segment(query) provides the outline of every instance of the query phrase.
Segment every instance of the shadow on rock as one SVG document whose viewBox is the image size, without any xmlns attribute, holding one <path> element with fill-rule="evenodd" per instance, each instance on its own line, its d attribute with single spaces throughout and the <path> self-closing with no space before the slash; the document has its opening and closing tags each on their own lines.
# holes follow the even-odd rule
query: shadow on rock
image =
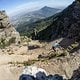
<svg viewBox="0 0 80 80">
<path fill-rule="evenodd" d="M 28 46 L 28 49 L 31 50 L 36 49 L 41 47 L 37 45 L 31 45 L 33 46 Z"/>
<path fill-rule="evenodd" d="M 75 39 L 69 39 L 69 38 L 65 38 L 59 43 L 62 48 L 67 49 L 69 50 L 69 53 L 74 53 L 77 52 L 78 53 L 78 50 L 80 49 L 80 42 Z M 76 47 L 72 47 L 72 44 L 75 44 L 76 41 L 79 44 Z M 73 48 L 71 49 L 71 48 Z M 71 48 L 70 47 L 71 47 Z"/>
<path fill-rule="evenodd" d="M 80 80 L 80 66 L 78 69 L 73 71 L 73 74 L 70 80 Z"/>
</svg>

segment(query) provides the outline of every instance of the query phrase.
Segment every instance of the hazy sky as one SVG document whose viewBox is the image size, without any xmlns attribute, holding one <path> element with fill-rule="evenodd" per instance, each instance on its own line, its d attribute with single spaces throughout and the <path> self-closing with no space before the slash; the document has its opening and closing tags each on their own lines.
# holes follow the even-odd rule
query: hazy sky
<svg viewBox="0 0 80 80">
<path fill-rule="evenodd" d="M 23 10 L 30 11 L 35 10 L 40 8 L 46 6 L 57 8 L 65 7 L 72 3 L 74 0 L 0 0 L 0 10 L 6 10 L 7 13 L 10 14 L 14 12 L 20 12 L 18 11 Z"/>
</svg>

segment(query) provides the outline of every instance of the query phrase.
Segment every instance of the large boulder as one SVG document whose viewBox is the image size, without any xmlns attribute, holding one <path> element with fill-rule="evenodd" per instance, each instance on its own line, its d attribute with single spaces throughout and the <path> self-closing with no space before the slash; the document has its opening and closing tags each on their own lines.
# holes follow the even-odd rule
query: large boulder
<svg viewBox="0 0 80 80">
<path fill-rule="evenodd" d="M 9 45 L 12 43 L 18 43 L 20 40 L 20 35 L 19 34 L 11 24 L 10 24 L 8 16 L 7 16 L 5 11 L 0 11 L 0 45 L 6 45 L 4 44 Z"/>
</svg>

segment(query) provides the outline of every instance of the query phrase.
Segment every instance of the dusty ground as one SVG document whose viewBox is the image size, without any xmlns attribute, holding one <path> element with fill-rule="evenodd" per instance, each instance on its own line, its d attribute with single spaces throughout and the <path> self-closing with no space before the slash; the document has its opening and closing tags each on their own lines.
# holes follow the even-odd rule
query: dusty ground
<svg viewBox="0 0 80 80">
<path fill-rule="evenodd" d="M 8 47 L 5 49 L 0 50 L 0 80 L 19 80 L 19 77 L 24 67 L 24 64 L 23 63 L 28 61 L 29 60 L 33 60 L 37 59 L 38 55 L 44 53 L 49 53 L 50 51 L 50 50 L 52 43 L 53 43 L 56 41 L 49 43 L 44 43 L 44 45 L 42 44 L 43 46 L 39 48 L 30 50 L 28 50 L 27 46 L 24 44 L 23 46 L 22 44 L 18 46 L 13 45 L 9 47 Z M 50 61 L 44 60 L 46 61 L 41 61 L 37 62 L 34 64 L 33 65 L 40 67 L 46 70 L 48 73 L 55 74 L 59 73 L 59 74 L 64 76 L 65 77 L 66 77 L 70 78 L 73 72 L 73 70 L 77 68 L 78 65 L 79 67 L 80 61 L 79 63 L 80 59 L 80 55 L 77 56 L 77 57 L 70 59 L 70 60 L 66 58 L 65 60 L 64 58 L 58 59 L 59 58 L 48 60 Z M 33 42 L 31 43 L 32 45 L 36 43 L 37 42 Z M 59 42 L 61 40 L 60 38 Z M 40 46 L 41 46 L 41 45 L 39 42 Z M 65 76 L 64 75 L 65 73 Z"/>
<path fill-rule="evenodd" d="M 24 67 L 13 66 L 15 65 L 4 64 L 6 65 L 0 65 L 0 80 L 18 80 L 21 72 L 23 68 Z"/>
<path fill-rule="evenodd" d="M 22 63 L 29 61 L 27 60 L 32 60 L 37 59 L 38 55 L 42 53 L 49 51 L 45 49 L 47 48 L 46 47 L 42 48 L 32 49 L 33 50 L 28 50 L 27 45 L 23 44 L 22 44 L 18 46 L 14 45 L 12 45 L 8 47 L 7 47 L 4 49 L 0 49 L 0 80 L 19 80 L 19 77 L 24 67 L 24 64 Z M 34 45 L 33 44 L 35 45 L 36 42 L 34 41 L 35 42 L 31 42 L 30 45 Z"/>
</svg>

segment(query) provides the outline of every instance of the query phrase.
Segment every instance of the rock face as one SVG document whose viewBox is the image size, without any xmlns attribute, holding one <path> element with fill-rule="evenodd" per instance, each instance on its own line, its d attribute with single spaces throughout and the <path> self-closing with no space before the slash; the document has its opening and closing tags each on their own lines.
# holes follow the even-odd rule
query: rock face
<svg viewBox="0 0 80 80">
<path fill-rule="evenodd" d="M 13 28 L 9 21 L 8 17 L 5 12 L 6 11 L 0 11 L 0 45 L 8 45 L 12 43 L 18 43 L 19 40 L 20 42 L 20 36 L 18 32 L 16 31 L 14 27 Z"/>
<path fill-rule="evenodd" d="M 63 80 L 63 77 L 58 75 L 59 74 L 53 75 L 55 76 L 51 75 L 48 76 L 45 70 L 43 69 L 32 66 L 29 66 L 25 68 L 22 73 L 19 80 Z"/>
</svg>

